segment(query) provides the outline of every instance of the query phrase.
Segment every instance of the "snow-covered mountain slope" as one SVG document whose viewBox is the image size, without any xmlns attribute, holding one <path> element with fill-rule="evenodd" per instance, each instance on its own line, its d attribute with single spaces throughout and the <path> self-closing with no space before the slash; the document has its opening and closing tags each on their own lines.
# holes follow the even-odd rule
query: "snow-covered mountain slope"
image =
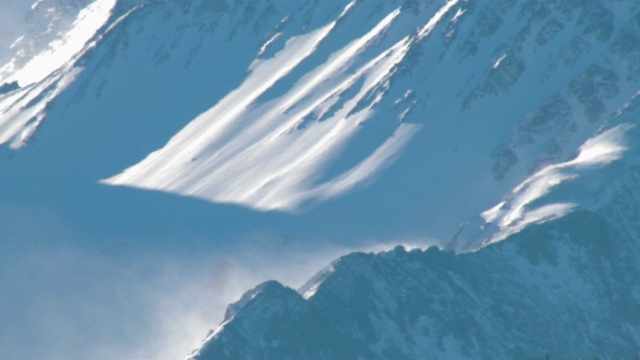
<svg viewBox="0 0 640 360">
<path fill-rule="evenodd" d="M 466 223 L 448 247 L 459 252 L 476 250 L 491 243 L 499 241 L 533 223 L 539 223 L 561 217 L 578 208 L 593 208 L 593 202 L 597 203 L 604 193 L 610 191 L 612 177 L 611 172 L 602 169 L 621 159 L 623 155 L 630 147 L 635 148 L 639 139 L 628 140 L 626 134 L 637 125 L 637 120 L 632 123 L 624 123 L 604 131 L 588 141 L 582 146 L 574 159 L 562 163 L 551 165 L 539 171 L 519 185 L 499 204 Z"/>
<path fill-rule="evenodd" d="M 297 291 L 275 282 L 267 282 L 245 294 L 242 299 L 228 308 L 225 320 L 190 357 L 196 359 L 269 358 L 289 359 L 377 358 L 416 359 L 541 358 L 545 356 L 562 359 L 605 357 L 620 359 L 633 358 L 640 350 L 640 287 L 636 279 L 640 276 L 640 157 L 640 131 L 636 125 L 640 120 L 640 101 L 639 97 L 632 101 L 595 137 L 586 142 L 574 160 L 540 171 L 514 190 L 512 197 L 483 215 L 492 231 L 480 232 L 469 244 L 478 251 L 459 254 L 434 248 L 407 251 L 401 247 L 378 254 L 353 253 L 337 260 Z M 546 210 L 568 200 L 572 201 L 572 212 L 555 211 L 551 219 Z M 586 168 L 593 163 L 599 167 L 585 175 Z M 635 145 L 622 151 L 624 143 Z"/>
<path fill-rule="evenodd" d="M 604 21 L 600 12 L 591 14 L 593 4 L 570 10 L 561 5 L 512 2 L 475 3 L 452 1 L 444 2 L 405 4 L 352 2 L 315 27 L 307 27 L 301 35 L 274 30 L 247 70 L 249 75 L 242 83 L 172 138 L 168 144 L 105 183 L 164 190 L 220 202 L 238 203 L 259 209 L 297 210 L 304 204 L 337 196 L 375 176 L 411 139 L 429 145 L 435 136 L 455 145 L 455 156 L 439 142 L 415 153 L 439 153 L 436 158 L 421 165 L 440 177 L 491 181 L 503 179 L 511 170 L 513 179 L 568 155 L 597 128 L 603 117 L 637 90 L 638 75 L 634 63 L 635 50 L 622 50 L 630 40 L 621 34 L 639 34 L 629 14 L 638 8 L 631 3 L 602 6 Z M 420 175 L 418 182 L 434 183 L 431 175 Z M 491 184 L 493 196 L 505 190 L 503 186 Z M 621 48 L 616 57 L 605 50 L 615 45 Z M 482 143 L 470 136 L 483 133 Z M 499 115 L 493 114 L 496 107 L 503 109 Z M 414 166 L 421 160 L 410 156 Z M 271 57 L 265 56 L 265 50 L 273 50 Z M 375 9 L 376 14 L 362 17 Z"/>
<path fill-rule="evenodd" d="M 54 182 L 62 183 L 81 179 L 187 195 L 219 203 L 239 204 L 255 210 L 278 210 L 295 213 L 304 209 L 315 217 L 359 215 L 393 229 L 446 239 L 460 223 L 500 200 L 510 189 L 547 165 L 568 159 L 606 118 L 638 90 L 639 6 L 635 1 L 566 3 L 518 1 L 355 1 L 323 2 L 269 1 L 195 1 L 145 2 L 101 0 L 88 5 L 101 25 L 89 41 L 50 76 L 1 94 L 0 138 L 18 148 L 27 144 L 9 171 L 28 173 L 38 169 Z M 28 142 L 37 128 L 37 141 Z M 433 219 L 429 227 L 424 226 L 424 219 Z"/>
<path fill-rule="evenodd" d="M 320 249 L 362 249 L 374 243 L 402 240 L 444 244 L 457 234 L 449 248 L 476 253 L 451 258 L 450 266 L 482 257 L 488 272 L 511 255 L 511 240 L 539 226 L 560 235 L 556 225 L 583 215 L 608 220 L 615 234 L 603 239 L 637 239 L 637 231 L 624 226 L 637 223 L 636 198 L 619 189 L 637 190 L 636 179 L 610 170 L 625 163 L 637 144 L 632 110 L 640 79 L 640 5 L 636 0 L 542 1 L 516 0 L 335 0 L 43 0 L 34 5 L 35 26 L 2 60 L 0 79 L 0 262 L 2 287 L 9 296 L 0 296 L 0 322 L 16 325 L 0 336 L 1 353 L 13 357 L 99 357 L 91 340 L 111 349 L 113 336 L 130 339 L 143 332 L 160 344 L 158 332 L 176 317 L 149 320 L 146 302 L 130 302 L 132 290 L 96 291 L 97 306 L 84 290 L 106 268 L 125 268 L 121 260 L 141 272 L 136 258 L 195 253 L 249 267 L 260 281 L 303 249 L 313 249 L 314 258 L 329 257 Z M 46 260 L 50 247 L 90 249 L 99 261 L 74 263 L 65 257 L 54 262 L 72 265 L 57 273 Z M 49 21 L 50 4 L 73 6 L 63 22 Z M 215 289 L 216 300 L 229 298 L 229 291 Z M 568 269 L 570 279 L 585 279 L 581 273 Z M 538 271 L 538 264 L 523 262 L 526 269 Z M 263 254 L 252 245 L 264 239 Z M 68 273 L 88 278 L 74 283 Z M 613 330 L 613 336 L 626 342 L 627 336 Z M 237 305 L 234 320 L 247 310 Z M 490 251 L 509 253 L 490 258 Z M 513 281 L 527 284 L 525 275 Z"/>
<path fill-rule="evenodd" d="M 45 50 L 55 47 L 69 30 L 76 25 L 79 13 L 90 4 L 91 0 L 37 0 L 31 1 L 3 1 L 0 5 L 0 62 L 3 66 L 0 71 L 0 82 L 4 82 L 8 76 L 20 69 L 33 58 Z M 92 35 L 89 31 L 88 36 Z"/>
<path fill-rule="evenodd" d="M 65 26 L 63 19 L 66 13 L 55 6 L 37 2 L 32 5 L 32 14 L 37 15 L 43 7 L 45 14 L 38 24 L 50 24 L 44 34 L 36 32 L 41 29 L 36 26 L 14 42 L 10 48 L 17 48 L 13 57 L 0 68 L 0 84 L 4 85 L 5 91 L 0 92 L 0 143 L 11 142 L 11 147 L 15 149 L 22 147 L 33 134 L 46 114 L 46 107 L 54 99 L 74 80 L 80 70 L 74 64 L 95 44 L 94 37 L 110 18 L 117 0 L 99 0 L 91 3 L 79 11 L 74 21 L 69 25 Z M 46 46 L 41 43 L 51 39 Z"/>
</svg>

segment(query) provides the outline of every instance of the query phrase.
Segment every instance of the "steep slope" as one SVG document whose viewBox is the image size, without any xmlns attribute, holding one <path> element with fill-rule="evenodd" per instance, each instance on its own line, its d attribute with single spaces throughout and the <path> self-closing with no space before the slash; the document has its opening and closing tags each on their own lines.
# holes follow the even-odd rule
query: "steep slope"
<svg viewBox="0 0 640 360">
<path fill-rule="evenodd" d="M 623 123 L 601 132 L 581 146 L 579 153 L 572 159 L 562 163 L 551 165 L 537 172 L 518 186 L 499 204 L 464 224 L 448 247 L 459 252 L 476 250 L 489 244 L 500 241 L 524 228 L 529 224 L 543 222 L 561 217 L 577 209 L 591 209 L 602 201 L 602 197 L 611 191 L 611 182 L 614 177 L 606 168 L 623 157 L 630 148 L 637 149 L 636 138 L 627 139 L 627 136 L 636 125 L 637 121 L 633 123 Z"/>
<path fill-rule="evenodd" d="M 296 211 L 309 202 L 325 201 L 371 179 L 410 141 L 420 142 L 420 149 L 403 156 L 405 163 L 427 167 L 429 174 L 418 174 L 418 182 L 445 188 L 434 176 L 487 182 L 490 196 L 500 196 L 507 189 L 495 180 L 515 180 L 549 163 L 570 155 L 598 126 L 602 119 L 637 90 L 638 74 L 634 64 L 637 53 L 628 46 L 639 36 L 635 20 L 627 15 L 639 9 L 632 2 L 613 5 L 597 2 L 571 9 L 559 4 L 496 1 L 482 4 L 451 1 L 440 3 L 391 4 L 349 3 L 329 21 L 298 36 L 275 31 L 248 69 L 249 76 L 235 89 L 172 138 L 168 144 L 105 183 L 164 190 L 220 202 L 238 203 L 258 209 Z M 346 32 L 358 35 L 349 42 L 335 40 Z M 264 51 L 273 48 L 273 57 L 263 60 Z M 503 110 L 498 117 L 492 111 L 497 107 Z M 481 142 L 471 135 L 484 134 Z M 373 16 L 361 17 L 375 9 Z M 434 154 L 425 162 L 424 154 Z M 435 139 L 446 139 L 448 146 Z M 456 183 L 458 190 L 467 186 Z"/>
<path fill-rule="evenodd" d="M 270 1 L 196 1 L 146 2 L 101 0 L 92 4 L 104 24 L 81 50 L 46 78 L 1 94 L 0 138 L 16 147 L 28 145 L 16 159 L 8 163 L 9 171 L 30 178 L 47 177 L 53 184 L 86 181 L 164 191 L 220 203 L 238 204 L 256 211 L 275 210 L 322 218 L 360 214 L 392 232 L 423 233 L 439 239 L 449 238 L 460 223 L 500 200 L 514 186 L 547 165 L 568 158 L 602 123 L 605 118 L 637 91 L 638 73 L 639 6 L 635 1 L 567 3 L 494 0 L 485 2 L 455 1 L 322 2 Z M 389 197 L 389 188 L 407 190 Z M 422 225 L 426 217 L 434 221 L 428 229 Z M 37 141 L 28 142 L 37 129 Z"/>
<path fill-rule="evenodd" d="M 529 222 L 505 231 L 479 233 L 480 242 L 471 242 L 477 251 L 458 255 L 433 248 L 407 251 L 401 247 L 378 254 L 355 253 L 337 260 L 297 292 L 274 282 L 263 283 L 229 308 L 225 320 L 190 357 L 196 359 L 253 358 L 308 359 L 353 358 L 457 358 L 536 358 L 547 354 L 554 358 L 589 358 L 603 356 L 614 358 L 633 358 L 640 350 L 640 319 L 637 305 L 640 301 L 640 287 L 636 280 L 640 274 L 640 149 L 640 132 L 635 125 L 640 121 L 640 97 L 628 103 L 600 135 L 588 141 L 570 167 L 589 154 L 612 155 L 605 150 L 619 150 L 607 163 L 581 163 L 581 176 L 555 185 L 564 189 L 537 193 L 538 197 L 523 206 L 524 218 L 559 201 L 574 200 L 572 212 Z M 610 131 L 625 128 L 614 142 Z M 510 206 L 502 204 L 495 212 L 500 213 Z M 529 182 L 537 181 L 538 173 Z"/>
<path fill-rule="evenodd" d="M 0 92 L 0 144 L 10 142 L 11 148 L 17 149 L 25 145 L 46 115 L 46 108 L 68 85 L 74 81 L 79 71 L 75 64 L 95 43 L 96 37 L 100 37 L 99 31 L 106 26 L 116 5 L 116 0 L 99 0 L 91 3 L 79 11 L 73 23 L 66 26 L 60 18 L 65 16 L 65 11 L 56 10 L 56 6 L 41 5 L 38 1 L 32 6 L 33 14 L 37 16 L 41 8 L 47 7 L 40 26 L 49 23 L 49 27 L 43 35 L 36 26 L 20 37 L 12 44 L 12 48 L 18 48 L 13 57 L 0 68 L 0 84 L 4 85 L 4 91 Z M 47 46 L 43 45 L 47 40 L 51 40 Z M 58 32 L 52 31 L 59 26 Z"/>
</svg>

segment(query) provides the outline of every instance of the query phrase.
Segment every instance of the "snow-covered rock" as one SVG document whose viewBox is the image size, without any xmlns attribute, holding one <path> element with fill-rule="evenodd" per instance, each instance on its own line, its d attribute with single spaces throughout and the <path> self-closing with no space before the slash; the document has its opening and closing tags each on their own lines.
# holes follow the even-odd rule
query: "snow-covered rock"
<svg viewBox="0 0 640 360">
<path fill-rule="evenodd" d="M 580 211 L 542 225 L 533 225 L 502 242 L 473 253 L 457 255 L 435 249 L 406 251 L 402 248 L 379 254 L 350 254 L 332 264 L 332 271 L 309 297 L 274 282 L 261 285 L 247 302 L 220 326 L 191 357 L 196 359 L 273 358 L 283 359 L 392 358 L 476 359 L 481 358 L 535 358 L 550 354 L 552 358 L 586 358 L 605 355 L 614 358 L 631 358 L 639 351 L 640 321 L 637 310 L 640 293 L 636 280 L 640 266 L 637 238 L 631 240 L 623 231 L 613 228 L 602 215 Z"/>
</svg>

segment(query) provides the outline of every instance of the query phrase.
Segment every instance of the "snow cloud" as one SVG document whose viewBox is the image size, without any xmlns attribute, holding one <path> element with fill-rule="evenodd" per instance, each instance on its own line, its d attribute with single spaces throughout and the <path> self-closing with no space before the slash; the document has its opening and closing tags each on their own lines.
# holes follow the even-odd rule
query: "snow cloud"
<svg viewBox="0 0 640 360">
<path fill-rule="evenodd" d="M 0 323 L 11 324 L 11 329 L 0 327 L 0 358 L 77 359 L 100 359 L 133 358 L 156 359 L 183 358 L 199 346 L 209 330 L 215 328 L 222 320 L 226 306 L 240 298 L 242 293 L 266 280 L 276 279 L 295 289 L 337 257 L 350 252 L 354 248 L 293 237 L 253 234 L 229 241 L 229 245 L 211 244 L 211 239 L 201 239 L 192 234 L 177 234 L 173 240 L 181 245 L 172 248 L 159 240 L 138 236 L 129 238 L 113 237 L 84 233 L 49 209 L 5 203 L 0 205 L 0 306 Z"/>
</svg>

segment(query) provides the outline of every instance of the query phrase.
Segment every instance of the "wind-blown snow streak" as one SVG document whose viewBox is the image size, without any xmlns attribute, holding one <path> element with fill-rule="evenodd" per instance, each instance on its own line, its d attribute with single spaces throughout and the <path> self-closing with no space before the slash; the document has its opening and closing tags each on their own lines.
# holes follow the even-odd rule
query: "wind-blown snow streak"
<svg viewBox="0 0 640 360">
<path fill-rule="evenodd" d="M 399 8 L 391 12 L 367 33 L 331 55 L 326 62 L 301 77 L 291 88 L 278 98 L 260 103 L 260 96 L 285 77 L 306 58 L 314 52 L 321 41 L 330 34 L 339 19 L 347 14 L 353 3 L 348 4 L 337 20 L 310 33 L 289 39 L 282 50 L 269 59 L 256 59 L 249 68 L 250 74 L 243 83 L 209 110 L 197 117 L 160 149 L 150 154 L 141 162 L 102 182 L 111 185 L 122 185 L 170 192 L 197 197 L 216 202 L 240 204 L 261 210 L 297 211 L 305 202 L 320 201 L 337 196 L 372 178 L 389 163 L 419 129 L 417 125 L 399 124 L 395 132 L 362 161 L 337 176 L 325 173 L 331 161 L 346 150 L 346 145 L 360 130 L 359 126 L 375 113 L 373 108 L 382 98 L 388 87 L 388 81 L 409 50 L 412 41 L 427 35 L 440 19 L 457 1 L 451 1 L 440 10 L 415 37 L 407 36 L 363 65 L 355 66 L 356 57 L 365 50 L 374 39 L 383 35 L 400 13 Z M 319 183 L 323 175 L 329 179 Z M 354 71 L 345 71 L 350 66 Z"/>
<path fill-rule="evenodd" d="M 358 184 L 367 180 L 371 174 L 375 174 L 387 165 L 393 160 L 393 156 L 399 153 L 400 151 L 416 132 L 420 129 L 420 125 L 412 124 L 401 124 L 392 137 L 388 139 L 367 158 L 349 171 L 324 184 L 316 190 L 320 195 L 326 198 L 340 194 L 354 187 Z"/>
<path fill-rule="evenodd" d="M 443 7 L 439 9 L 433 17 L 425 24 L 419 32 L 417 38 L 419 40 L 423 39 L 430 34 L 430 33 L 436 26 L 444 15 L 454 6 L 460 1 L 458 0 L 449 0 Z M 458 17 L 457 13 L 454 17 Z"/>
<path fill-rule="evenodd" d="M 474 251 L 493 243 L 503 240 L 509 236 L 520 231 L 530 224 L 544 222 L 561 217 L 583 205 L 572 201 L 563 201 L 559 202 L 550 195 L 557 187 L 570 181 L 578 181 L 587 171 L 601 167 L 620 159 L 627 149 L 624 145 L 625 133 L 635 125 L 622 124 L 605 131 L 598 135 L 586 141 L 580 148 L 577 157 L 569 161 L 549 166 L 536 173 L 516 187 L 506 199 L 494 207 L 482 213 L 478 221 L 481 222 L 479 234 L 459 234 L 453 245 L 457 251 Z M 570 188 L 562 191 L 562 199 L 574 197 Z M 576 196 L 577 199 L 591 198 L 587 196 Z M 576 192 L 581 190 L 576 186 Z"/>
</svg>

